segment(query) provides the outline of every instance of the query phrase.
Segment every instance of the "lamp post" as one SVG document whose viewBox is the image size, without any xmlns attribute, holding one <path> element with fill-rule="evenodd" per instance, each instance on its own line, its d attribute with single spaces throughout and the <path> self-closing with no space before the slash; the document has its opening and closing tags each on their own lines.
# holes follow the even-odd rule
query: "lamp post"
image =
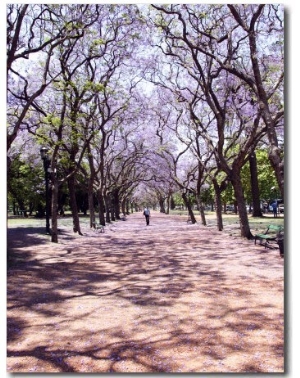
<svg viewBox="0 0 300 378">
<path fill-rule="evenodd" d="M 46 233 L 50 235 L 50 224 L 49 217 L 50 219 L 49 202 L 49 175 L 50 159 L 47 153 L 48 153 L 48 149 L 46 147 L 42 147 L 40 150 L 41 157 L 43 161 L 44 171 L 45 175 L 45 179 L 46 199 Z"/>
</svg>

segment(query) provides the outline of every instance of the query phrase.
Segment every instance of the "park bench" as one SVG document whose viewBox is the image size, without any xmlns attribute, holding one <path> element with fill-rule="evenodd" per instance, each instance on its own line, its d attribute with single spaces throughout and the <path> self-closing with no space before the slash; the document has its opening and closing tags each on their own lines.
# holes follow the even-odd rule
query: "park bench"
<svg viewBox="0 0 300 378">
<path fill-rule="evenodd" d="M 283 242 L 283 227 L 279 225 L 275 225 L 269 224 L 265 232 L 263 233 L 256 234 L 254 237 L 255 243 L 256 245 L 256 241 L 259 240 L 261 244 L 265 246 L 265 248 L 270 245 L 270 242 L 275 242 L 280 246 Z"/>
<path fill-rule="evenodd" d="M 104 226 L 96 222 L 93 222 L 92 225 L 95 231 L 97 232 L 104 233 L 105 229 Z"/>
</svg>

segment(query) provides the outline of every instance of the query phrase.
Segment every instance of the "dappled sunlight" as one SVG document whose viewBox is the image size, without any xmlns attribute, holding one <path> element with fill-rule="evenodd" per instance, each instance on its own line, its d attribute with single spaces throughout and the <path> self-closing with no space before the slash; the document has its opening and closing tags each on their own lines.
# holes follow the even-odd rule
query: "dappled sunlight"
<svg viewBox="0 0 300 378">
<path fill-rule="evenodd" d="M 8 372 L 239 372 L 283 372 L 284 360 L 283 261 L 275 251 L 261 253 L 262 246 L 255 246 L 251 241 L 233 238 L 223 233 L 197 225 L 188 225 L 179 217 L 169 218 L 155 212 L 147 229 L 139 214 L 131 214 L 126 222 L 118 222 L 104 233 L 91 238 L 87 231 L 83 237 L 71 236 L 57 244 L 49 243 L 18 248 L 18 253 L 28 254 L 27 260 L 8 271 Z"/>
</svg>

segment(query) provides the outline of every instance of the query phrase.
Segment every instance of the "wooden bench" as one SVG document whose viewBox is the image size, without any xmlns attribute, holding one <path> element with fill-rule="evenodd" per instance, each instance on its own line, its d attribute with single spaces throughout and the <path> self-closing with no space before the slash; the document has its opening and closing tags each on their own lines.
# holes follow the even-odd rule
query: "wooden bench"
<svg viewBox="0 0 300 378">
<path fill-rule="evenodd" d="M 93 222 L 92 225 L 96 232 L 104 233 L 105 231 L 105 230 L 104 226 L 96 222 Z"/>
<path fill-rule="evenodd" d="M 269 245 L 269 243 L 273 241 L 277 243 L 281 232 L 283 231 L 283 227 L 279 225 L 274 225 L 270 224 L 272 225 L 268 225 L 267 230 L 263 233 L 257 234 L 254 236 L 255 244 L 258 239 L 260 242 L 260 244 L 264 244 L 265 248 Z"/>
</svg>

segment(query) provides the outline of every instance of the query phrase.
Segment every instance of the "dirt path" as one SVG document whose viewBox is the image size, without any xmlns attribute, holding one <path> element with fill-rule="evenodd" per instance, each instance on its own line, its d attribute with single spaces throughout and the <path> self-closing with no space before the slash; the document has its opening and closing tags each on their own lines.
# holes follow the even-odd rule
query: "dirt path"
<svg viewBox="0 0 300 378">
<path fill-rule="evenodd" d="M 284 299 L 283 270 L 284 260 L 280 258 L 278 250 L 267 250 L 248 241 L 198 225 L 187 224 L 181 216 L 168 216 L 153 212 L 150 223 L 147 227 L 141 214 L 131 214 L 125 222 L 120 221 L 107 228 L 105 233 L 96 233 L 85 228 L 83 237 L 71 234 L 63 227 L 59 244 L 49 243 L 45 236 L 36 234 L 33 229 L 8 229 L 8 246 L 15 259 L 8 272 L 8 316 L 7 372 L 18 372 L 221 372 L 284 372 Z"/>
</svg>

